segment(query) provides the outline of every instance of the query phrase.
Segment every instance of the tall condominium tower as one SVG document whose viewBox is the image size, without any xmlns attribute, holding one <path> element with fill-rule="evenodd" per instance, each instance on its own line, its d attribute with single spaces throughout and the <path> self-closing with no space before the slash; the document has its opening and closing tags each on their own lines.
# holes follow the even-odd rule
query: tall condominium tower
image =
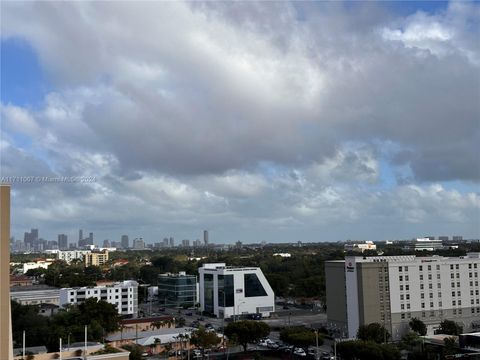
<svg viewBox="0 0 480 360">
<path fill-rule="evenodd" d="M 58 248 L 61 250 L 66 250 L 68 247 L 68 239 L 66 234 L 59 234 L 58 237 Z"/>
<path fill-rule="evenodd" d="M 204 240 L 204 244 L 206 247 L 209 243 L 209 237 L 208 230 L 204 230 L 203 235 Z"/>
<path fill-rule="evenodd" d="M 10 259 L 10 250 L 9 246 L 10 236 L 10 186 L 1 184 L 0 187 L 0 359 L 10 360 L 13 359 L 11 324 L 10 305 L 10 298 L 9 275 L 10 271 L 9 267 Z"/>
</svg>

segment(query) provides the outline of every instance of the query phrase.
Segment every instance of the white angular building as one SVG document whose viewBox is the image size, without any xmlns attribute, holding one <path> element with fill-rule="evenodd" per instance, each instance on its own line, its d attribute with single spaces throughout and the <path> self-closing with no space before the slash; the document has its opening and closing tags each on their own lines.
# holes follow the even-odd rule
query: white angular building
<svg viewBox="0 0 480 360">
<path fill-rule="evenodd" d="M 243 316 L 249 314 L 260 314 L 264 317 L 269 317 L 271 312 L 275 312 L 275 296 L 272 289 L 260 268 L 256 267 L 234 267 L 228 266 L 224 263 L 215 263 L 211 264 L 204 264 L 199 270 L 199 294 L 200 310 L 213 314 L 220 318 L 225 318 L 239 316 Z"/>
<path fill-rule="evenodd" d="M 94 298 L 105 301 L 116 306 L 117 310 L 120 315 L 130 315 L 136 318 L 138 310 L 138 282 L 131 280 L 110 284 L 109 285 L 75 288 L 64 288 L 60 289 L 60 306 L 64 306 L 69 304 L 74 305 L 82 302 L 89 298 Z"/>
<path fill-rule="evenodd" d="M 92 253 L 91 252 L 90 250 L 68 250 L 66 251 L 58 251 L 57 256 L 57 260 L 62 260 L 68 263 L 69 263 L 73 260 L 77 259 L 83 262 L 85 255 Z"/>
</svg>

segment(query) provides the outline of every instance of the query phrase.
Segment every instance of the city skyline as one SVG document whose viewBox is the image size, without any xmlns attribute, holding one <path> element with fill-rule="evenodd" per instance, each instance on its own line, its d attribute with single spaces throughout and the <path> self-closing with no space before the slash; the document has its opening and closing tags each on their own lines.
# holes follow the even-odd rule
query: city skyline
<svg viewBox="0 0 480 360">
<path fill-rule="evenodd" d="M 1 179 L 12 184 L 12 233 L 17 239 L 32 228 L 39 228 L 48 240 L 56 240 L 58 234 L 67 234 L 69 242 L 77 241 L 78 228 L 94 232 L 97 245 L 105 239 L 120 241 L 121 234 L 144 238 L 147 243 L 161 242 L 164 236 L 175 236 L 177 246 L 182 239 L 203 240 L 202 229 L 211 231 L 210 243 L 320 241 L 409 239 L 430 234 L 480 238 L 479 89 L 480 51 L 477 43 L 480 20 L 480 4 L 473 2 L 292 2 L 194 3 L 178 2 L 112 3 L 3 2 L 1 18 Z"/>
</svg>

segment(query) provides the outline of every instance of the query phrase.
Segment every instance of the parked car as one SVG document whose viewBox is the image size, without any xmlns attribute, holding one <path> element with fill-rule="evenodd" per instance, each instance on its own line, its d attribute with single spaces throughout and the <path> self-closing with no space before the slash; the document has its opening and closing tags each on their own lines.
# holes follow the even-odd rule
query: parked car
<svg viewBox="0 0 480 360">
<path fill-rule="evenodd" d="M 304 357 L 307 355 L 304 350 L 303 348 L 295 348 L 293 352 L 293 354 L 297 356 Z"/>
<path fill-rule="evenodd" d="M 189 316 L 193 316 L 193 313 L 192 312 L 188 312 L 184 315 Z"/>
</svg>

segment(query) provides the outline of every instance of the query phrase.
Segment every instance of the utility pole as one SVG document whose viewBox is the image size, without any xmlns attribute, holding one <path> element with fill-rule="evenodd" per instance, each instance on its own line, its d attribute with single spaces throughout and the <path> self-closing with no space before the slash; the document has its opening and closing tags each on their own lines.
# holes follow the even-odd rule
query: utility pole
<svg viewBox="0 0 480 360">
<path fill-rule="evenodd" d="M 23 334 L 23 354 L 22 352 L 23 356 L 23 359 L 25 359 L 25 342 L 26 336 L 26 332 L 24 329 Z"/>
<path fill-rule="evenodd" d="M 60 336 L 59 343 L 59 347 L 60 351 L 59 352 L 60 356 L 59 359 L 62 360 L 62 339 Z"/>
<path fill-rule="evenodd" d="M 84 360 L 88 359 L 87 358 L 87 325 L 85 325 L 84 343 Z"/>
<path fill-rule="evenodd" d="M 315 330 L 316 338 L 316 360 L 319 360 L 320 359 L 319 352 L 319 342 L 318 329 Z"/>
</svg>

